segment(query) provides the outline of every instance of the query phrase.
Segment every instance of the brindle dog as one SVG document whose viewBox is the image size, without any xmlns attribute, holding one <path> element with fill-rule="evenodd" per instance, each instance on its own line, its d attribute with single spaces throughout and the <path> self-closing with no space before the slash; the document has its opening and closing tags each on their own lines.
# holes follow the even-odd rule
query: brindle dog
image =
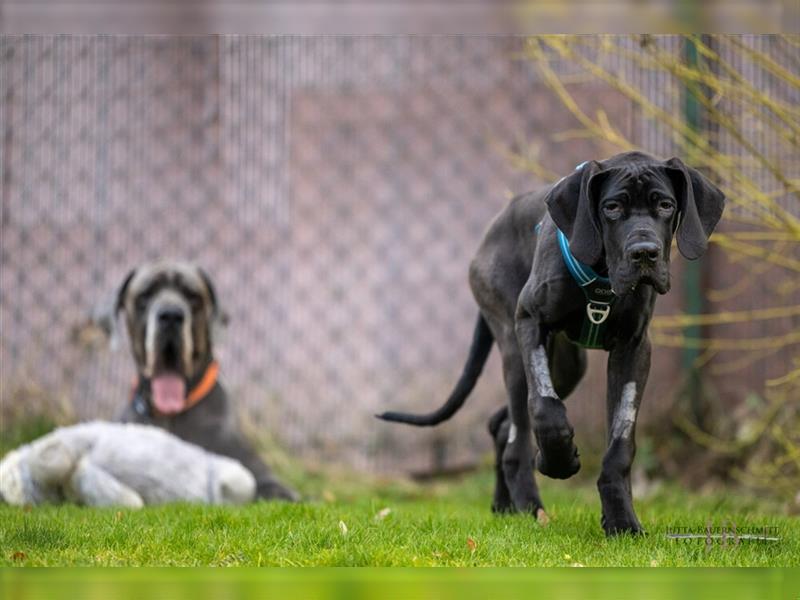
<svg viewBox="0 0 800 600">
<path fill-rule="evenodd" d="M 297 501 L 297 494 L 279 482 L 241 433 L 225 390 L 217 379 L 217 367 L 212 350 L 212 331 L 214 324 L 223 318 L 211 280 L 202 269 L 192 264 L 174 261 L 159 261 L 140 266 L 129 273 L 117 292 L 115 313 L 123 312 L 138 375 L 138 379 L 129 402 L 118 417 L 119 421 L 143 423 L 159 426 L 186 440 L 213 452 L 235 458 L 254 474 L 257 484 L 257 498 Z"/>
</svg>

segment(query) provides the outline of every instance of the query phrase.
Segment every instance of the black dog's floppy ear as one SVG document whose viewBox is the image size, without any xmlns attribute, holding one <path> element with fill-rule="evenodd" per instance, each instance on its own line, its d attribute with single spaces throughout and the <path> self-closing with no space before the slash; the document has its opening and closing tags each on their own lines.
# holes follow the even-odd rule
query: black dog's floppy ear
<svg viewBox="0 0 800 600">
<path fill-rule="evenodd" d="M 577 260 L 591 266 L 599 261 L 603 253 L 603 245 L 601 233 L 597 223 L 596 204 L 593 192 L 592 178 L 601 171 L 601 166 L 595 161 L 588 161 L 578 169 L 555 184 L 545 200 L 549 213 L 556 225 L 567 237 L 570 250 Z"/>
<path fill-rule="evenodd" d="M 230 320 L 228 314 L 220 308 L 215 289 L 210 277 L 205 270 L 198 266 L 198 271 L 208 291 L 212 306 L 212 319 L 219 325 L 226 326 Z"/>
<path fill-rule="evenodd" d="M 726 197 L 719 189 L 698 171 L 685 165 L 679 158 L 674 157 L 665 162 L 667 172 L 672 182 L 678 201 L 680 213 L 680 221 L 676 235 L 678 249 L 685 258 L 692 260 L 699 258 L 706 251 L 708 239 L 719 221 L 723 212 Z"/>
</svg>

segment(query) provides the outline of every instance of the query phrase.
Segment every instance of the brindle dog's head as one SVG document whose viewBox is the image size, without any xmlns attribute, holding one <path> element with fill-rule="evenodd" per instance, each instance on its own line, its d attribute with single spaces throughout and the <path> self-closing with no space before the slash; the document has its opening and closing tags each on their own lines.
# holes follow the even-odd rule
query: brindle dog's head
<svg viewBox="0 0 800 600">
<path fill-rule="evenodd" d="M 607 268 L 613 290 L 618 296 L 631 291 L 639 284 L 650 284 L 661 295 L 670 289 L 669 261 L 672 236 L 676 236 L 678 248 L 683 256 L 691 260 L 699 258 L 705 251 L 708 239 L 720 218 L 724 207 L 724 194 L 696 170 L 688 167 L 678 158 L 662 161 L 641 152 L 626 152 L 600 162 L 590 161 L 555 185 L 546 199 L 549 212 L 555 223 L 568 238 L 571 252 L 581 262 L 600 269 Z"/>
<path fill-rule="evenodd" d="M 184 262 L 163 260 L 142 265 L 129 273 L 118 291 L 115 311 L 124 313 L 132 351 L 140 376 L 150 380 L 154 402 L 159 411 L 167 415 L 182 408 L 188 384 L 200 376 L 213 358 L 212 347 L 212 328 L 215 320 L 222 319 L 212 281 L 200 267 Z"/>
</svg>

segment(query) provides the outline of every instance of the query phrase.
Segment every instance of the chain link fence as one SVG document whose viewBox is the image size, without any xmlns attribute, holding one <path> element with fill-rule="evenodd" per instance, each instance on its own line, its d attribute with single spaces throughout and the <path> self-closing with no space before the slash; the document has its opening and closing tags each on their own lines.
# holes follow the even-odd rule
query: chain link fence
<svg viewBox="0 0 800 600">
<path fill-rule="evenodd" d="M 389 408 L 420 410 L 436 406 L 447 396 L 466 355 L 476 310 L 466 282 L 467 265 L 488 222 L 511 196 L 544 183 L 510 159 L 509 153 L 540 152 L 555 172 L 568 172 L 576 163 L 608 153 L 601 144 L 579 137 L 549 152 L 548 135 L 575 127 L 574 118 L 557 103 L 532 64 L 521 56 L 526 40 L 519 37 L 153 37 L 7 36 L 0 38 L 0 183 L 2 190 L 0 297 L 0 404 L 7 410 L 54 400 L 68 406 L 75 418 L 110 418 L 125 401 L 134 370 L 125 338 L 111 351 L 84 325 L 92 310 L 107 303 L 127 272 L 138 263 L 160 257 L 182 257 L 200 264 L 211 274 L 231 323 L 215 343 L 225 382 L 242 415 L 297 456 L 375 471 L 407 470 L 474 460 L 490 447 L 483 422 L 505 399 L 496 355 L 462 414 L 440 429 L 420 431 L 378 423 L 371 415 Z M 597 104 L 633 139 L 662 156 L 676 153 L 667 136 L 619 94 L 564 62 L 555 64 L 578 98 Z M 569 406 L 577 429 L 598 434 L 604 425 L 604 358 L 593 355 L 590 374 Z M 669 408 L 680 366 L 679 351 L 658 348 L 644 418 L 653 420 Z M 618 64 L 620 71 L 672 111 L 680 111 L 680 94 L 660 77 L 629 62 Z M 660 312 L 675 311 L 682 304 L 679 290 L 660 301 Z M 660 41 L 678 51 L 678 39 Z"/>
</svg>

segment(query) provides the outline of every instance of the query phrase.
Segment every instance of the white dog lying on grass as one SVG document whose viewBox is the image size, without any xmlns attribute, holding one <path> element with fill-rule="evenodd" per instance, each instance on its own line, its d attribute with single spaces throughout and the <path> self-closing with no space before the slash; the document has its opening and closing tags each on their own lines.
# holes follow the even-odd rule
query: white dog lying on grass
<svg viewBox="0 0 800 600">
<path fill-rule="evenodd" d="M 183 501 L 217 504 L 243 504 L 253 500 L 256 486 L 254 476 L 237 461 L 208 452 L 200 447 L 183 441 L 162 429 L 149 426 L 95 421 L 59 429 L 11 452 L 0 463 L 0 499 L 14 505 L 33 505 L 68 501 L 91 506 L 120 506 L 138 508 L 144 505 Z"/>
</svg>

